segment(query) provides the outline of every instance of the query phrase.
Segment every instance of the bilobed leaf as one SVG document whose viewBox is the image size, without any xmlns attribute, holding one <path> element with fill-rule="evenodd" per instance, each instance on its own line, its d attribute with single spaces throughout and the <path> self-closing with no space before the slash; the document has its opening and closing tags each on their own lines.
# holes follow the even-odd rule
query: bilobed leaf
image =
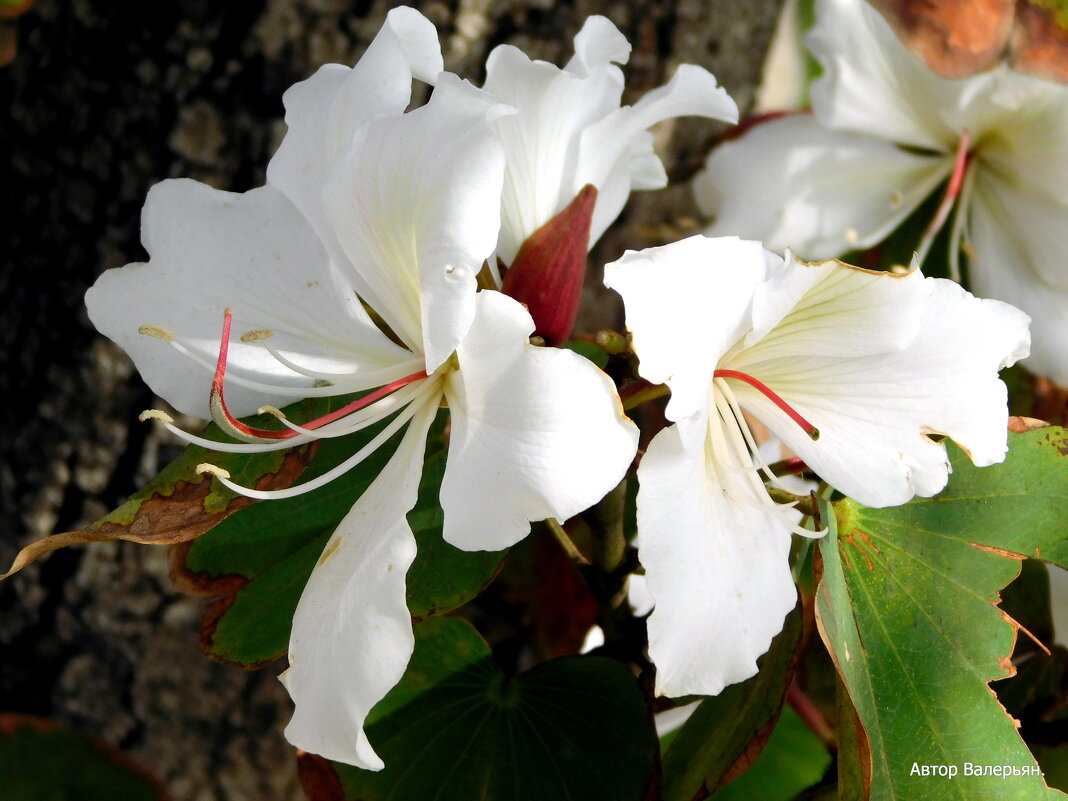
<svg viewBox="0 0 1068 801">
<path fill-rule="evenodd" d="M 1048 427 L 1010 436 L 1010 452 L 1004 464 L 976 469 L 960 449 L 947 442 L 954 470 L 948 487 L 941 495 L 886 509 L 869 509 L 847 499 L 823 507 L 827 536 L 818 544 L 823 570 L 815 604 L 818 624 L 854 705 L 870 745 L 871 799 L 900 801 L 954 799 L 1004 801 L 1063 797 L 1045 787 L 1039 775 L 964 775 L 965 765 L 1035 767 L 1035 762 L 987 683 L 1010 674 L 1015 629 L 998 608 L 999 593 L 1020 571 L 1019 553 L 1063 563 L 1068 552 L 1063 525 L 1068 516 L 1068 436 L 1063 429 Z M 954 778 L 922 774 L 925 765 L 958 769 Z"/>
<path fill-rule="evenodd" d="M 440 801 L 642 801 L 651 774 L 656 741 L 636 679 L 626 667 L 611 660 L 593 657 L 567 657 L 545 662 L 516 677 L 504 677 L 482 637 L 460 618 L 439 618 L 416 625 L 416 649 L 403 681 L 373 710 L 367 730 L 370 741 L 387 765 L 378 774 L 343 765 L 334 765 L 348 799 L 364 801 L 408 801 L 419 798 Z"/>
<path fill-rule="evenodd" d="M 286 653 L 293 615 L 304 587 L 329 536 L 392 456 L 399 441 L 399 433 L 354 469 L 317 490 L 287 499 L 262 502 L 230 517 L 178 555 L 172 573 L 181 589 L 226 596 L 206 612 L 201 644 L 212 657 L 246 667 L 258 667 Z M 472 598 L 491 580 L 505 555 L 501 552 L 462 552 L 441 539 L 442 512 L 437 501 L 446 458 L 443 415 L 431 431 L 418 503 L 408 517 L 419 547 L 417 557 L 407 575 L 409 608 L 416 619 L 449 612 Z M 349 436 L 321 441 L 318 454 L 302 478 L 309 480 L 339 464 L 376 435 L 384 423 Z"/>
<path fill-rule="evenodd" d="M 774 639 L 768 652 L 757 661 L 761 671 L 749 680 L 728 687 L 718 696 L 705 699 L 675 735 L 663 757 L 663 801 L 692 801 L 709 797 L 723 782 L 740 774 L 757 760 L 777 721 L 793 672 L 796 651 L 801 631 L 801 615 L 797 609 L 786 618 L 783 631 Z"/>
<path fill-rule="evenodd" d="M 98 741 L 91 741 L 48 721 L 21 715 L 0 714 L 0 771 L 3 798 L 15 801 L 117 801 L 160 801 L 166 797 L 161 786 L 116 749 Z"/>
</svg>

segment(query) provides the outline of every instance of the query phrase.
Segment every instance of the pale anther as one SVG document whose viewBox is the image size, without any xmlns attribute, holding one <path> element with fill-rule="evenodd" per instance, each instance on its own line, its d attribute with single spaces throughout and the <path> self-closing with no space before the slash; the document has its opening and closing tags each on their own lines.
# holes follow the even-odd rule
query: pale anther
<svg viewBox="0 0 1068 801">
<path fill-rule="evenodd" d="M 150 409 L 139 413 L 138 420 L 144 422 L 150 420 L 157 420 L 164 423 L 173 423 L 173 418 L 168 414 L 162 410 Z"/>
<path fill-rule="evenodd" d="M 245 343 L 251 343 L 265 340 L 271 338 L 273 335 L 273 331 L 266 329 L 255 329 L 246 332 L 240 336 L 240 340 Z"/>
<path fill-rule="evenodd" d="M 154 325 L 142 325 L 137 329 L 140 334 L 156 338 L 170 343 L 176 339 L 176 335 L 170 330 L 160 326 Z"/>
<path fill-rule="evenodd" d="M 230 473 L 225 469 L 210 463 L 200 463 L 195 469 L 195 474 L 210 474 L 219 478 L 228 479 L 230 478 Z"/>
</svg>

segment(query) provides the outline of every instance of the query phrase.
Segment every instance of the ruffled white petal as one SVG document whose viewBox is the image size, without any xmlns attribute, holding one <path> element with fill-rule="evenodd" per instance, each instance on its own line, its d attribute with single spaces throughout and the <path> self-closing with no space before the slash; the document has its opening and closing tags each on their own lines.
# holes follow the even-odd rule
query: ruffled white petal
<svg viewBox="0 0 1068 801">
<path fill-rule="evenodd" d="M 967 228 L 969 282 L 979 294 L 1001 299 L 1018 307 L 1031 316 L 1032 349 L 1024 364 L 1034 372 L 1049 377 L 1062 386 L 1068 386 L 1068 289 L 1044 281 L 1034 268 L 1041 263 L 1046 271 L 1061 271 L 1068 275 L 1062 255 L 1063 220 L 1068 219 L 1068 208 L 1051 204 L 1037 210 L 1034 217 L 1023 217 L 1010 211 L 999 196 L 978 184 L 970 207 Z"/>
<path fill-rule="evenodd" d="M 633 106 L 621 107 L 582 133 L 577 173 L 572 183 L 573 194 L 585 184 L 598 186 L 599 194 L 591 229 L 591 242 L 595 242 L 620 213 L 632 190 L 659 189 L 667 185 L 667 175 L 653 148 L 653 138 L 648 129 L 659 122 L 681 116 L 697 116 L 737 123 L 738 109 L 734 101 L 707 70 L 690 64 L 679 66 L 669 83 L 647 93 Z"/>
<path fill-rule="evenodd" d="M 437 408 L 432 401 L 415 416 L 393 457 L 335 530 L 303 592 L 295 614 L 289 648 L 290 668 L 280 676 L 295 704 L 295 713 L 284 734 L 295 747 L 341 762 L 377 771 L 384 766 L 365 735 L 363 724 L 372 707 L 400 680 L 414 647 L 410 614 L 406 605 L 405 574 L 416 554 L 416 543 L 405 516 L 416 502 L 426 435 Z"/>
<path fill-rule="evenodd" d="M 336 263 L 345 264 L 334 230 L 325 218 L 322 195 L 323 187 L 331 174 L 334 159 L 361 125 L 377 116 L 403 113 L 409 102 L 413 77 L 432 84 L 444 67 L 434 25 L 414 9 L 402 7 L 390 11 L 385 23 L 358 63 L 352 69 L 336 64 L 325 64 L 310 78 L 291 87 L 284 95 L 288 131 L 267 169 L 268 182 L 282 190 L 308 219 Z"/>
<path fill-rule="evenodd" d="M 626 64 L 629 59 L 631 47 L 626 38 L 607 17 L 599 15 L 592 15 L 587 19 L 574 39 L 575 54 L 564 69 L 584 77 L 590 74 L 591 70 L 611 63 Z"/>
<path fill-rule="evenodd" d="M 516 115 L 501 118 L 496 124 L 507 154 L 507 169 L 502 204 L 502 224 L 496 254 L 506 263 L 511 263 L 524 240 L 566 206 L 583 186 L 576 184 L 579 142 L 583 130 L 619 107 L 624 78 L 618 67 L 591 54 L 582 71 L 563 70 L 544 61 L 533 61 L 515 47 L 502 45 L 492 51 L 487 62 L 486 91 L 517 109 Z M 587 43 L 592 51 L 598 51 L 600 46 L 591 41 Z M 610 53 L 612 45 L 604 42 L 604 46 Z"/>
<path fill-rule="evenodd" d="M 712 236 L 732 234 L 762 240 L 767 247 L 780 252 L 788 248 L 809 259 L 823 259 L 875 244 L 885 238 L 943 182 L 953 167 L 953 155 L 915 155 L 885 141 L 851 133 L 829 130 L 809 115 L 798 114 L 756 125 L 738 139 L 726 143 L 713 152 L 704 171 L 694 179 L 694 193 L 704 213 L 716 218 L 706 233 Z"/>
<path fill-rule="evenodd" d="M 446 391 L 452 422 L 448 459 L 440 495 L 444 516 L 444 538 L 451 543 L 466 550 L 506 548 L 529 533 L 530 522 L 552 517 L 563 521 L 597 502 L 623 478 L 637 448 L 637 429 L 623 414 L 612 381 L 589 361 L 570 351 L 532 346 L 527 341 L 535 325 L 519 303 L 495 291 L 485 291 L 477 295 L 477 313 L 468 334 L 457 350 L 459 370 L 449 374 Z"/>
<path fill-rule="evenodd" d="M 813 109 L 820 121 L 830 128 L 867 134 L 887 141 L 951 153 L 962 129 L 972 118 L 971 105 L 988 93 L 996 80 L 992 72 L 963 80 L 943 79 L 932 72 L 904 46 L 879 13 L 863 0 L 818 0 L 816 7 L 816 24 L 806 38 L 806 44 L 824 69 L 824 74 L 813 83 L 810 91 Z"/>
<path fill-rule="evenodd" d="M 362 126 L 338 160 L 324 190 L 326 213 L 351 264 L 368 288 L 366 299 L 405 343 L 425 355 L 428 373 L 438 367 L 454 350 L 466 332 L 473 316 L 477 274 L 496 243 L 505 157 L 490 123 L 506 110 L 491 97 L 448 73 L 443 73 L 428 105 L 408 113 L 376 119 Z"/>
<path fill-rule="evenodd" d="M 1006 451 L 1007 400 L 1005 387 L 996 372 L 1026 355 L 1028 348 L 1027 315 L 1003 302 L 977 299 L 954 283 L 940 279 L 923 279 L 917 271 L 904 276 L 863 272 L 844 265 L 793 266 L 787 269 L 820 271 L 822 275 L 809 292 L 822 290 L 825 300 L 811 304 L 807 295 L 763 339 L 725 358 L 720 367 L 747 372 L 765 383 L 821 432 L 815 443 L 764 395 L 737 380 L 731 383 L 740 404 L 762 420 L 825 481 L 863 504 L 875 507 L 902 504 L 915 495 L 931 496 L 943 489 L 950 468 L 944 446 L 927 435 L 947 435 L 963 447 L 978 466 L 1001 462 Z M 879 353 L 877 328 L 872 326 L 871 315 L 878 315 L 878 295 L 883 296 L 887 318 L 899 312 L 916 335 L 905 343 L 900 336 L 886 336 L 886 348 Z M 919 325 L 914 328 L 907 321 L 919 311 Z M 870 283 L 870 291 L 856 290 L 857 282 Z M 842 271 L 849 271 L 849 280 L 833 281 Z M 850 308 L 849 298 L 858 298 L 857 308 Z"/>
<path fill-rule="evenodd" d="M 707 415 L 698 413 L 656 434 L 639 466 L 638 525 L 639 556 L 646 571 L 647 585 L 656 605 L 648 621 L 650 657 L 657 667 L 656 692 L 664 695 L 717 694 L 726 686 L 756 674 L 756 659 L 765 652 L 797 597 L 789 567 L 790 531 L 779 511 L 753 495 L 750 485 L 735 474 L 719 470 L 706 448 Z"/>
<path fill-rule="evenodd" d="M 654 383 L 667 383 L 673 394 L 666 410 L 669 418 L 676 421 L 706 407 L 718 359 L 748 330 L 750 301 L 757 285 L 783 265 L 781 259 L 763 249 L 760 244 L 731 237 L 712 239 L 696 236 L 661 247 L 627 252 L 621 259 L 605 267 L 605 284 L 623 295 L 628 329 L 632 332 L 634 348 L 640 359 L 640 375 Z"/>
<path fill-rule="evenodd" d="M 394 345 L 368 322 L 351 289 L 331 267 L 326 253 L 307 221 L 284 195 L 270 185 L 242 194 L 227 193 L 187 179 L 165 181 L 150 190 L 142 216 L 142 239 L 151 261 L 105 272 L 85 297 L 92 323 L 129 353 L 151 389 L 183 412 L 206 417 L 212 373 L 160 340 L 138 333 L 140 325 L 168 328 L 183 344 L 213 367 L 218 353 L 225 307 L 235 309 L 228 375 L 279 385 L 309 388 L 315 381 L 282 365 L 260 344 L 237 341 L 243 332 L 266 328 L 274 333 L 266 342 L 295 363 L 316 370 L 353 374 L 394 364 L 411 355 Z M 251 414 L 262 405 L 293 402 L 291 394 L 273 395 L 232 385 L 227 388 L 227 399 L 235 415 Z"/>
</svg>

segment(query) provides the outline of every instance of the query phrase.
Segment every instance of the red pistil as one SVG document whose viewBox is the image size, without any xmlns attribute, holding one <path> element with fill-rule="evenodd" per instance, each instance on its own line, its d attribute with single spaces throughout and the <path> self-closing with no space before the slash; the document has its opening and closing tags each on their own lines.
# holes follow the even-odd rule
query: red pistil
<svg viewBox="0 0 1068 801">
<path fill-rule="evenodd" d="M 233 309 L 227 308 L 224 313 L 224 321 L 216 369 L 212 384 L 210 402 L 213 419 L 225 429 L 232 429 L 247 437 L 271 440 L 282 440 L 295 437 L 300 433 L 291 429 L 271 430 L 251 427 L 234 417 L 226 405 L 224 394 L 224 387 Z M 337 410 L 305 423 L 302 427 L 314 430 L 350 414 L 373 403 L 410 383 L 427 377 L 426 371 L 420 371 L 377 389 Z"/>
<path fill-rule="evenodd" d="M 739 371 L 724 369 L 716 369 L 713 378 L 733 378 L 744 382 L 755 388 L 769 399 L 809 435 L 812 440 L 818 440 L 820 435 L 818 429 L 810 423 L 799 413 L 788 404 L 776 393 L 762 382 L 750 375 Z"/>
<path fill-rule="evenodd" d="M 961 190 L 970 160 L 970 133 L 965 129 L 960 135 L 953 168 L 946 190 L 933 218 L 923 232 L 917 251 L 917 259 L 921 266 L 937 235 L 944 225 L 955 202 Z"/>
</svg>

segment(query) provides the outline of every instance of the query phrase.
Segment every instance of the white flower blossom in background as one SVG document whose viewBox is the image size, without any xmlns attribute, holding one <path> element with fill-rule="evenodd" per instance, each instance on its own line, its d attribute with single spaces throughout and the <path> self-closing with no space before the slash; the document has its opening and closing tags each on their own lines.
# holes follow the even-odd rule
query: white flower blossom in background
<svg viewBox="0 0 1068 801">
<path fill-rule="evenodd" d="M 434 26 L 412 9 L 396 9 L 355 69 L 329 65 L 285 94 L 289 132 L 269 167 L 267 186 L 237 195 L 186 180 L 163 181 L 149 193 L 141 233 L 151 261 L 106 272 L 86 296 L 95 326 L 125 348 L 152 389 L 183 412 L 212 417 L 244 444 L 222 445 L 183 433 L 157 413 L 171 431 L 214 450 L 260 452 L 343 435 L 389 419 L 381 433 L 337 469 L 290 489 L 268 492 L 237 486 L 218 467 L 201 466 L 229 487 L 255 499 L 289 497 L 320 486 L 356 464 L 406 426 L 395 454 L 336 529 L 304 590 L 293 622 L 285 684 L 297 707 L 285 735 L 299 748 L 363 768 L 383 767 L 362 729 L 367 713 L 402 676 L 413 648 L 411 621 L 405 602 L 405 575 L 417 547 L 405 515 L 416 503 L 427 432 L 440 406 L 447 403 L 451 417 L 450 451 L 440 493 L 446 541 L 466 550 L 505 548 L 525 536 L 533 520 L 570 517 L 596 502 L 624 476 L 638 439 L 607 376 L 574 352 L 530 346 L 533 321 L 519 303 L 493 290 L 476 292 L 476 275 L 497 244 L 505 158 L 495 123 L 512 109 L 444 71 Z M 368 390 L 381 388 L 336 413 L 276 432 L 253 429 L 237 419 L 267 405 Z M 437 85 L 428 104 L 406 114 L 413 76 Z M 388 324 L 393 340 L 371 322 L 361 298 Z"/>
<path fill-rule="evenodd" d="M 593 185 L 599 191 L 590 232 L 589 248 L 596 242 L 621 211 L 632 190 L 660 189 L 668 184 L 665 169 L 653 149 L 652 125 L 671 118 L 690 114 L 736 123 L 738 116 L 737 106 L 707 70 L 690 64 L 681 64 L 668 84 L 647 93 L 634 106 L 621 106 L 624 78 L 619 65 L 628 62 L 631 46 L 623 35 L 605 16 L 590 16 L 575 38 L 575 55 L 563 69 L 544 61 L 532 60 L 512 45 L 497 46 L 488 57 L 485 90 L 517 111 L 495 122 L 504 144 L 507 164 L 497 256 L 510 265 L 526 238 L 566 207 L 585 185 Z"/>
<path fill-rule="evenodd" d="M 1028 354 L 1028 316 L 1004 302 L 977 299 L 953 282 L 910 273 L 871 272 L 833 261 L 810 265 L 776 256 L 752 241 L 697 236 L 666 246 L 633 253 L 606 267 L 605 283 L 622 294 L 642 377 L 671 388 L 666 417 L 675 423 L 655 435 L 638 468 L 638 550 L 655 607 L 648 621 L 650 655 L 657 667 L 657 692 L 664 695 L 713 694 L 750 676 L 797 599 L 789 565 L 790 532 L 813 536 L 796 525 L 796 509 L 771 501 L 760 472 L 767 472 L 742 411 L 755 416 L 830 485 L 865 505 L 882 507 L 937 493 L 945 486 L 950 468 L 944 445 L 931 436 L 946 435 L 960 444 L 978 466 L 1000 462 L 1006 453 L 1007 391 L 996 372 Z"/>
<path fill-rule="evenodd" d="M 903 45 L 880 14 L 861 0 L 819 0 L 807 44 L 825 72 L 811 87 L 812 114 L 796 114 L 754 126 L 741 137 L 716 149 L 694 187 L 699 204 L 716 219 L 707 233 L 760 239 L 777 252 L 789 248 L 808 259 L 826 258 L 879 243 L 950 177 L 955 191 L 939 211 L 946 215 L 955 199 L 950 238 L 951 275 L 959 277 L 959 253 L 966 255 L 968 286 L 978 294 L 1011 302 L 1031 315 L 1034 346 L 1027 367 L 1068 386 L 1068 269 L 1062 256 L 1064 227 L 1068 224 L 1068 88 L 1003 67 L 963 80 L 944 79 L 931 71 Z M 945 219 L 938 219 L 921 246 L 921 262 L 934 233 Z"/>
</svg>

